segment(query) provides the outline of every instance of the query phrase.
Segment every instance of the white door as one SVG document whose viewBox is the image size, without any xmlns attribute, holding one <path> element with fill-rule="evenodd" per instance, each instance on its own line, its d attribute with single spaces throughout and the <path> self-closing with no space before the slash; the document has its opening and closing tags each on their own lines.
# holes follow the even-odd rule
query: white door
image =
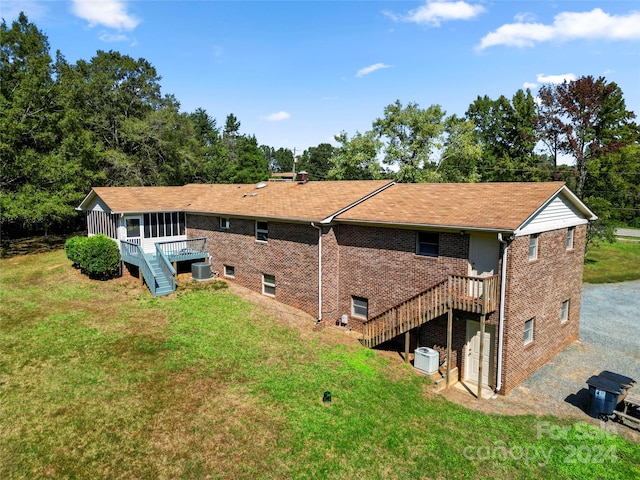
<svg viewBox="0 0 640 480">
<path fill-rule="evenodd" d="M 125 219 L 126 235 L 126 240 L 133 243 L 140 244 L 141 242 L 142 234 L 141 230 L 142 226 L 142 217 L 129 217 Z"/>
<path fill-rule="evenodd" d="M 498 270 L 499 252 L 499 243 L 496 237 L 492 235 L 482 234 L 473 234 L 470 236 L 469 257 L 469 271 L 468 275 L 472 277 L 488 277 L 496 274 Z M 482 281 L 469 281 L 469 296 L 476 298 L 482 297 Z"/>
<path fill-rule="evenodd" d="M 477 384 L 479 375 L 480 355 L 480 341 L 481 335 L 479 322 L 471 321 L 467 321 L 466 334 L 466 356 L 465 379 L 473 383 Z M 494 346 L 495 328 L 490 325 L 485 325 L 482 382 L 483 386 L 488 386 L 494 375 L 493 368 Z"/>
</svg>

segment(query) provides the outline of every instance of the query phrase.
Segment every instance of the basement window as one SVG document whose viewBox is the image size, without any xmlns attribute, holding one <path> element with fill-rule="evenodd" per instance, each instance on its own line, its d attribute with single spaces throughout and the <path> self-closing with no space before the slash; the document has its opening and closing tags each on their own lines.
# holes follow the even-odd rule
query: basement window
<svg viewBox="0 0 640 480">
<path fill-rule="evenodd" d="M 527 320 L 524 325 L 524 345 L 526 345 L 532 342 L 533 341 L 534 319 L 535 318 L 530 318 L 532 319 Z"/>
<path fill-rule="evenodd" d="M 360 297 L 352 296 L 352 315 L 356 317 L 367 319 L 368 317 L 368 299 Z"/>
<path fill-rule="evenodd" d="M 266 222 L 256 221 L 255 228 L 256 241 L 263 242 L 267 242 L 268 240 L 268 222 Z"/>
<path fill-rule="evenodd" d="M 236 277 L 235 276 L 235 267 L 230 265 L 224 265 L 224 276 L 232 278 Z"/>
<path fill-rule="evenodd" d="M 574 237 L 575 227 L 571 227 L 567 229 L 566 246 L 566 250 L 572 250 L 574 247 Z"/>
<path fill-rule="evenodd" d="M 422 256 L 437 257 L 439 253 L 439 233 L 435 232 L 419 231 L 417 233 L 417 237 L 416 254 Z"/>
<path fill-rule="evenodd" d="M 275 296 L 276 292 L 276 281 L 274 275 L 267 274 L 263 274 L 262 283 L 262 293 L 269 296 Z"/>
<path fill-rule="evenodd" d="M 530 236 L 529 249 L 529 254 L 528 259 L 531 261 L 538 259 L 538 254 L 539 236 L 538 234 L 534 234 Z"/>
<path fill-rule="evenodd" d="M 565 300 L 562 304 L 561 313 L 561 323 L 564 323 L 568 321 L 569 317 L 569 300 Z"/>
</svg>

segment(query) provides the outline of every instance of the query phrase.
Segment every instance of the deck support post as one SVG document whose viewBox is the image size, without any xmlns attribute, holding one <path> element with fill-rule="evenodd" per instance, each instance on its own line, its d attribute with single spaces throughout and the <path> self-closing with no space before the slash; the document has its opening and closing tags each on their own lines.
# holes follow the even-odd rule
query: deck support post
<svg viewBox="0 0 640 480">
<path fill-rule="evenodd" d="M 480 321 L 480 333 L 479 356 L 478 381 L 477 399 L 482 399 L 482 383 L 483 373 L 484 351 L 485 325 L 486 315 L 482 313 Z"/>
<path fill-rule="evenodd" d="M 408 330 L 405 334 L 405 354 L 404 352 L 405 358 L 405 363 L 409 363 L 409 359 L 410 341 L 410 330 Z"/>
<path fill-rule="evenodd" d="M 452 309 L 449 305 L 448 311 L 447 332 L 446 369 L 446 380 L 445 380 L 447 389 L 450 385 L 450 378 L 452 343 L 452 328 L 453 316 Z"/>
<path fill-rule="evenodd" d="M 138 273 L 140 287 L 144 285 L 144 279 L 142 267 L 138 266 Z"/>
</svg>

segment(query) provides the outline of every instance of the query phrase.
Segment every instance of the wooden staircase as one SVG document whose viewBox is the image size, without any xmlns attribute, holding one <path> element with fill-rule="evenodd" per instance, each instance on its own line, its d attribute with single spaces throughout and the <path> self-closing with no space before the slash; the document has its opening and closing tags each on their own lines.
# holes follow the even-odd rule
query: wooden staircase
<svg viewBox="0 0 640 480">
<path fill-rule="evenodd" d="M 447 279 L 408 299 L 368 320 L 363 325 L 363 337 L 360 341 L 364 345 L 371 348 L 424 324 L 446 313 L 451 309 L 477 313 L 486 314 L 496 310 L 499 302 L 498 291 L 498 276 L 482 277 L 474 277 L 451 275 Z"/>
</svg>

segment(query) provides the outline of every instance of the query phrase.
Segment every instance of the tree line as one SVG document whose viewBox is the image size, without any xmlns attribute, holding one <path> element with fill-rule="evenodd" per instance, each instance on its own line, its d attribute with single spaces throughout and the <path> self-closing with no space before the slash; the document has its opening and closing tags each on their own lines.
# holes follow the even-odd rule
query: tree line
<svg viewBox="0 0 640 480">
<path fill-rule="evenodd" d="M 610 235 L 613 222 L 640 227 L 640 132 L 633 113 L 627 110 L 621 88 L 603 78 L 583 77 L 569 83 L 542 86 L 535 97 L 530 90 L 518 90 L 511 98 L 478 96 L 462 117 L 449 115 L 437 104 L 422 109 L 417 103 L 402 104 L 399 100 L 384 108 L 383 115 L 372 122 L 371 129 L 351 135 L 344 131 L 335 137 L 336 146 L 326 143 L 305 149 L 296 159 L 290 149 L 261 145 L 254 135 L 240 133 L 241 121 L 230 112 L 222 126 L 202 108 L 181 113 L 178 98 L 161 92 L 161 78 L 151 63 L 112 51 L 98 51 L 93 58 L 70 64 L 58 50 L 52 59 L 48 38 L 23 14 L 9 26 L 3 19 L 0 29 L 0 224 L 4 237 L 82 228 L 83 223 L 74 209 L 93 186 L 183 185 L 189 183 L 256 183 L 279 171 L 306 170 L 311 180 L 392 179 L 401 182 L 563 181 L 603 219 L 594 231 Z"/>
</svg>

